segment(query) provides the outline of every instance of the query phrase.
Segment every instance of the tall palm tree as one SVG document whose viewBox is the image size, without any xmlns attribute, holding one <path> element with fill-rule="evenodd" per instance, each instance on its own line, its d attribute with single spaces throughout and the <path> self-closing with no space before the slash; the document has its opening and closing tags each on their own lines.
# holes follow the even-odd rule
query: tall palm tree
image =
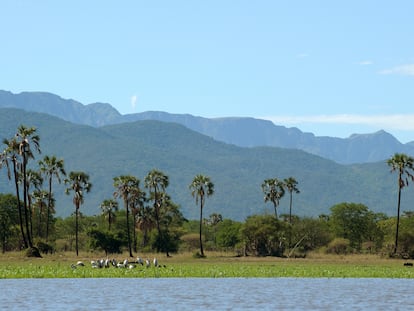
<svg viewBox="0 0 414 311">
<path fill-rule="evenodd" d="M 152 169 L 146 176 L 144 180 L 146 189 L 149 189 L 150 195 L 154 202 L 153 206 L 154 212 L 155 221 L 157 229 L 158 234 L 157 245 L 157 252 L 160 252 L 161 248 L 162 239 L 162 235 L 160 223 L 160 213 L 163 203 L 165 196 L 165 191 L 169 184 L 169 179 L 167 175 L 156 169 Z"/>
<path fill-rule="evenodd" d="M 269 201 L 273 203 L 275 214 L 276 219 L 278 218 L 277 213 L 277 208 L 279 204 L 280 200 L 284 195 L 285 193 L 284 186 L 283 182 L 277 179 L 278 178 L 275 178 L 271 179 L 265 179 L 261 186 L 263 193 L 265 194 L 264 201 L 267 202 Z"/>
<path fill-rule="evenodd" d="M 115 190 L 114 195 L 115 198 L 120 197 L 123 199 L 126 211 L 127 233 L 128 245 L 129 253 L 130 257 L 133 257 L 131 245 L 130 227 L 129 214 L 129 206 L 130 202 L 131 194 L 134 190 L 134 189 L 139 188 L 139 179 L 133 176 L 129 175 L 124 175 L 113 178 Z"/>
<path fill-rule="evenodd" d="M 49 224 L 51 220 L 50 218 L 52 205 L 52 180 L 54 176 L 57 179 L 58 183 L 61 183 L 60 175 L 67 176 L 64 167 L 64 159 L 57 159 L 55 155 L 50 157 L 46 155 L 43 159 L 39 161 L 40 170 L 43 175 L 48 179 L 48 203 L 47 207 L 46 236 L 46 241 L 48 241 L 49 231 Z"/>
<path fill-rule="evenodd" d="M 291 247 L 292 241 L 292 210 L 293 196 L 293 192 L 298 193 L 296 194 L 300 193 L 299 189 L 297 187 L 298 182 L 297 182 L 295 178 L 291 177 L 284 179 L 283 183 L 289 193 L 290 200 L 289 205 L 289 225 L 290 223 L 289 232 L 289 248 Z"/>
<path fill-rule="evenodd" d="M 29 218 L 30 234 L 33 238 L 33 226 L 34 210 L 32 204 L 33 193 L 29 192 L 32 186 L 34 187 L 34 191 L 39 191 L 43 183 L 43 180 L 41 176 L 40 172 L 29 169 L 26 173 L 27 177 L 26 178 L 26 186 L 28 197 L 27 201 L 28 201 Z"/>
<path fill-rule="evenodd" d="M 297 187 L 298 182 L 297 182 L 295 178 L 291 177 L 284 179 L 284 184 L 286 188 L 289 193 L 290 197 L 289 210 L 289 223 L 292 224 L 292 208 L 293 196 L 293 192 L 297 193 L 296 194 L 300 193 L 299 189 Z"/>
<path fill-rule="evenodd" d="M 48 206 L 47 202 L 48 198 L 49 195 L 47 191 L 43 190 L 35 190 L 32 195 L 33 199 L 34 199 L 33 206 L 34 209 L 37 209 L 37 218 L 38 216 L 37 225 L 37 234 L 39 238 L 43 238 L 43 234 L 42 229 L 43 218 L 45 215 L 45 210 Z M 53 198 L 51 202 L 54 202 Z"/>
<path fill-rule="evenodd" d="M 176 241 L 178 239 L 178 235 L 176 229 L 182 226 L 183 222 L 186 221 L 181 212 L 178 205 L 173 202 L 168 194 L 164 194 L 163 202 L 160 218 L 162 226 L 162 251 L 165 251 L 167 257 L 170 257 L 169 251 L 176 250 L 178 245 Z"/>
<path fill-rule="evenodd" d="M 36 133 L 36 127 L 26 127 L 23 125 L 19 125 L 16 135 L 17 141 L 19 145 L 19 153 L 22 158 L 21 167 L 23 178 L 23 185 L 28 185 L 27 184 L 27 166 L 29 159 L 34 159 L 34 155 L 32 151 L 32 146 L 39 153 L 41 152 L 39 142 L 40 138 Z M 26 232 L 28 243 L 30 248 L 33 248 L 33 245 L 30 232 L 29 225 L 28 195 L 27 187 L 25 186 L 23 188 L 23 197 L 25 218 Z"/>
<path fill-rule="evenodd" d="M 203 209 L 205 202 L 205 198 L 212 195 L 214 192 L 214 185 L 211 181 L 209 177 L 200 174 L 195 176 L 193 180 L 189 186 L 192 195 L 196 200 L 196 205 L 198 205 L 198 201 L 200 201 L 200 216 L 199 233 L 200 255 L 204 258 L 204 254 L 202 240 L 202 231 Z"/>
<path fill-rule="evenodd" d="M 130 205 L 133 217 L 133 247 L 135 254 L 137 251 L 137 246 L 136 229 L 136 225 L 137 215 L 139 211 L 139 210 L 143 208 L 146 201 L 146 196 L 144 191 L 142 191 L 139 187 L 135 187 L 137 188 L 132 189 L 130 200 Z"/>
<path fill-rule="evenodd" d="M 76 254 L 78 257 L 78 238 L 79 220 L 78 222 L 79 214 L 79 210 L 81 205 L 84 201 L 84 194 L 90 192 L 92 185 L 89 181 L 89 175 L 83 172 L 73 171 L 69 173 L 69 178 L 65 179 L 65 184 L 70 185 L 65 191 L 67 195 L 73 192 L 73 203 L 75 207 L 75 223 L 76 245 Z"/>
<path fill-rule="evenodd" d="M 108 229 L 110 232 L 111 228 L 111 224 L 114 223 L 116 216 L 115 212 L 118 211 L 118 203 L 116 200 L 110 199 L 106 199 L 101 203 L 100 207 L 102 211 L 102 215 L 106 218 L 108 219 Z"/>
<path fill-rule="evenodd" d="M 397 171 L 398 175 L 398 190 L 397 213 L 397 219 L 395 241 L 394 249 L 393 253 L 396 254 L 398 245 L 399 226 L 400 218 L 400 213 L 401 191 L 403 187 L 408 186 L 409 180 L 414 181 L 413 169 L 414 171 L 414 158 L 410 157 L 405 154 L 395 153 L 391 158 L 387 160 L 387 164 L 391 167 L 391 172 Z"/>
<path fill-rule="evenodd" d="M 146 247 L 149 241 L 148 233 L 153 229 L 156 227 L 155 222 L 153 211 L 150 206 L 145 206 L 143 207 L 138 209 L 136 217 L 136 224 L 138 229 L 142 232 L 143 236 L 142 247 Z"/>
<path fill-rule="evenodd" d="M 17 206 L 19 221 L 20 230 L 22 238 L 25 248 L 28 248 L 29 246 L 26 235 L 24 230 L 23 219 L 23 214 L 20 197 L 19 182 L 19 175 L 18 168 L 20 167 L 19 160 L 19 145 L 15 136 L 9 140 L 4 138 L 3 143 L 7 146 L 2 153 L 1 162 L 1 167 L 6 166 L 8 178 L 10 181 L 11 177 L 10 167 L 9 160 L 12 164 L 13 176 L 15 186 Z"/>
</svg>

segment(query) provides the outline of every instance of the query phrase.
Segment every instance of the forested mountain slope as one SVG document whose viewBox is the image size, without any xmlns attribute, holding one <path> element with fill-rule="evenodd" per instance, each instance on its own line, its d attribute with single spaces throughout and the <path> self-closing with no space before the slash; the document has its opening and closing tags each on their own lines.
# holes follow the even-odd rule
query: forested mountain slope
<svg viewBox="0 0 414 311">
<path fill-rule="evenodd" d="M 142 188 L 144 176 L 155 167 L 171 177 L 168 192 L 176 203 L 180 205 L 185 216 L 191 219 L 197 218 L 199 211 L 190 193 L 188 186 L 196 174 L 209 175 L 215 185 L 215 194 L 207 200 L 204 214 L 221 213 L 223 217 L 241 220 L 253 213 L 272 212 L 274 207 L 269 203 L 265 204 L 260 186 L 264 179 L 277 177 L 282 179 L 292 176 L 297 179 L 301 193 L 294 196 L 293 213 L 300 215 L 317 215 L 328 212 L 331 206 L 342 201 L 363 203 L 374 211 L 394 214 L 396 203 L 396 176 L 390 173 L 385 162 L 355 165 L 341 165 L 329 160 L 297 150 L 267 147 L 244 148 L 220 142 L 191 130 L 179 124 L 155 121 L 141 121 L 105 126 L 99 128 L 71 123 L 45 114 L 31 113 L 16 109 L 4 109 L 0 110 L 0 139 L 12 137 L 20 124 L 37 127 L 43 154 L 36 156 L 36 161 L 48 154 L 64 159 L 66 171 L 79 170 L 89 173 L 93 187 L 91 193 L 86 195 L 82 211 L 87 214 L 99 214 L 99 204 L 105 199 L 113 196 L 113 177 L 123 174 L 131 174 L 141 179 Z M 71 198 L 63 194 L 64 186 L 59 186 L 56 190 L 57 214 L 64 216 L 69 215 L 74 209 Z M 7 181 L 4 168 L 0 172 L 0 192 L 13 192 L 13 184 Z M 403 192 L 402 210 L 411 210 L 409 203 L 414 199 L 413 191 L 410 187 Z M 289 200 L 287 195 L 281 201 L 278 213 L 287 213 Z"/>
</svg>

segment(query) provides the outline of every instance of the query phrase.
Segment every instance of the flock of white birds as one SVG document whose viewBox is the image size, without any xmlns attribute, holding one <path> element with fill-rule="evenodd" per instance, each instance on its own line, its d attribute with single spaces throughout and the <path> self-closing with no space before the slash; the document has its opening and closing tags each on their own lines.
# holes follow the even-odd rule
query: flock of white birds
<svg viewBox="0 0 414 311">
<path fill-rule="evenodd" d="M 157 258 L 153 258 L 152 262 L 149 258 L 144 260 L 140 257 L 137 257 L 135 261 L 131 261 L 127 259 L 118 262 L 116 259 L 110 259 L 106 258 L 106 259 L 91 260 L 90 264 L 92 268 L 110 268 L 111 266 L 117 268 L 125 268 L 132 269 L 139 265 L 144 266 L 149 269 L 151 266 L 156 267 L 166 267 L 159 265 Z M 75 264 L 71 264 L 72 269 L 76 269 L 79 267 L 84 267 L 85 263 L 83 261 L 79 261 Z"/>
</svg>

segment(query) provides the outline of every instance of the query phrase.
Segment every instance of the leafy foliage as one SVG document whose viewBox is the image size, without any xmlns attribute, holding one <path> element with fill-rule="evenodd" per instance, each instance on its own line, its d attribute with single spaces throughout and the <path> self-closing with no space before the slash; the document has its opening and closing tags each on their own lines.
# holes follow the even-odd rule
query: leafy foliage
<svg viewBox="0 0 414 311">
<path fill-rule="evenodd" d="M 90 230 L 88 234 L 90 238 L 90 245 L 91 249 L 96 250 L 104 250 L 106 257 L 108 254 L 121 253 L 122 241 L 118 238 L 112 233 L 98 230 L 94 229 Z"/>
<path fill-rule="evenodd" d="M 377 226 L 378 217 L 365 206 L 361 204 L 349 203 L 340 203 L 331 208 L 332 214 L 331 212 L 330 222 L 333 232 L 336 237 L 346 239 L 349 241 L 349 246 L 358 250 L 360 250 L 363 242 L 370 241 L 380 245 L 382 241 L 383 236 Z"/>
<path fill-rule="evenodd" d="M 253 215 L 248 217 L 241 231 L 242 237 L 245 242 L 247 252 L 251 252 L 257 256 L 282 256 L 286 246 L 285 242 L 286 238 L 287 225 L 272 216 L 266 215 Z"/>
<path fill-rule="evenodd" d="M 327 250 L 326 248 L 327 253 L 331 253 L 339 255 L 340 254 L 345 254 L 349 253 L 351 249 L 350 246 L 350 242 L 348 239 L 342 238 L 336 238 L 330 242 L 327 247 Z"/>
<path fill-rule="evenodd" d="M 229 249 L 236 248 L 241 241 L 241 236 L 240 232 L 242 227 L 242 223 L 228 219 L 224 219 L 223 222 L 218 225 L 217 233 L 216 235 L 217 245 L 225 249 Z"/>
<path fill-rule="evenodd" d="M 2 247 L 2 252 L 9 250 L 13 245 L 13 237 L 17 235 L 18 230 L 17 228 L 19 221 L 18 222 L 17 208 L 16 210 L 17 202 L 16 197 L 11 194 L 0 194 L 0 240 Z"/>
</svg>

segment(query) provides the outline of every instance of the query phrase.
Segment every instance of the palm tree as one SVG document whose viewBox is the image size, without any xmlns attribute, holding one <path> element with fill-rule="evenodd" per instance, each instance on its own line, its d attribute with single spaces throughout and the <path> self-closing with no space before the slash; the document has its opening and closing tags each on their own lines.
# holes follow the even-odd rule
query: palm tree
<svg viewBox="0 0 414 311">
<path fill-rule="evenodd" d="M 148 206 L 144 206 L 144 207 L 138 209 L 136 216 L 136 222 L 137 228 L 143 233 L 143 237 L 142 246 L 144 247 L 148 245 L 149 239 L 148 235 L 149 231 L 150 231 L 156 227 L 155 222 L 155 221 L 152 209 Z"/>
<path fill-rule="evenodd" d="M 200 254 L 204 258 L 204 254 L 202 240 L 202 231 L 203 209 L 205 202 L 205 198 L 212 195 L 214 192 L 214 185 L 211 181 L 209 177 L 202 175 L 196 175 L 193 180 L 189 187 L 191 191 L 192 196 L 196 198 L 196 204 L 197 206 L 200 199 L 200 217 L 199 232 Z"/>
<path fill-rule="evenodd" d="M 43 183 L 43 180 L 41 176 L 40 172 L 39 172 L 29 169 L 26 174 L 27 175 L 26 182 L 26 186 L 28 197 L 28 204 L 29 216 L 30 234 L 33 238 L 33 222 L 34 210 L 32 204 L 33 193 L 30 193 L 30 189 L 32 185 L 35 188 L 34 191 L 39 191 Z"/>
<path fill-rule="evenodd" d="M 292 206 L 293 196 L 293 192 L 298 193 L 296 194 L 300 193 L 299 189 L 296 187 L 298 183 L 295 178 L 291 177 L 284 179 L 284 184 L 286 188 L 289 193 L 290 197 L 289 210 L 289 223 L 292 224 Z"/>
<path fill-rule="evenodd" d="M 143 191 L 138 187 L 133 189 L 132 190 L 130 200 L 130 205 L 133 217 L 133 225 L 134 223 L 133 230 L 133 246 L 134 252 L 137 252 L 137 248 L 136 229 L 136 225 L 137 215 L 140 209 L 142 209 L 146 200 L 145 192 Z"/>
<path fill-rule="evenodd" d="M 134 189 L 139 188 L 139 179 L 133 176 L 127 175 L 123 175 L 114 178 L 114 186 L 117 190 L 113 193 L 115 198 L 120 197 L 123 199 L 126 211 L 127 233 L 128 245 L 129 253 L 130 257 L 133 257 L 131 245 L 130 229 L 129 212 L 129 206 L 131 194 L 134 190 Z"/>
<path fill-rule="evenodd" d="M 177 239 L 178 241 L 178 234 L 177 229 L 182 226 L 183 222 L 186 221 L 179 209 L 179 206 L 172 201 L 169 195 L 164 194 L 162 208 L 160 212 L 160 218 L 162 226 L 162 251 L 165 251 L 167 257 L 170 257 L 169 251 L 176 251 L 178 246 Z"/>
<path fill-rule="evenodd" d="M 289 193 L 290 197 L 289 208 L 289 225 L 290 223 L 289 232 L 289 248 L 291 247 L 292 241 L 292 210 L 293 196 L 293 192 L 298 193 L 296 194 L 300 193 L 299 189 L 296 187 L 298 183 L 295 178 L 291 177 L 283 180 L 284 185 Z"/>
<path fill-rule="evenodd" d="M 106 199 L 101 203 L 100 207 L 102 211 L 102 215 L 106 218 L 108 219 L 108 229 L 110 232 L 111 228 L 111 224 L 114 223 L 116 216 L 115 212 L 118 211 L 118 203 L 116 200 L 110 199 Z"/>
<path fill-rule="evenodd" d="M 411 173 L 414 169 L 414 158 L 411 157 L 404 154 L 396 153 L 395 152 L 394 156 L 387 160 L 387 164 L 391 167 L 391 172 L 398 171 L 398 190 L 397 213 L 397 219 L 395 241 L 394 249 L 393 253 L 396 254 L 398 245 L 399 226 L 400 218 L 400 213 L 401 191 L 403 187 L 408 186 L 408 180 L 414 181 L 414 175 Z"/>
<path fill-rule="evenodd" d="M 75 219 L 76 249 L 76 253 L 78 257 L 78 232 L 79 224 L 78 220 L 79 216 L 79 210 L 81 205 L 84 201 L 84 193 L 88 193 L 91 189 L 92 185 L 89 181 L 89 175 L 83 172 L 77 172 L 73 171 L 69 173 L 69 178 L 65 180 L 65 184 L 69 184 L 69 188 L 65 189 L 66 194 L 70 194 L 70 192 L 73 192 L 73 203 L 75 207 Z"/>
<path fill-rule="evenodd" d="M 63 159 L 58 159 L 54 156 L 50 157 L 46 155 L 43 160 L 40 160 L 39 163 L 41 173 L 48 179 L 48 187 L 49 189 L 47 210 L 46 233 L 46 240 L 48 242 L 50 217 L 52 204 L 52 180 L 54 176 L 57 179 L 58 183 L 61 183 L 60 175 L 67 176 L 64 167 L 64 163 Z"/>
<path fill-rule="evenodd" d="M 165 190 L 169 184 L 169 177 L 159 170 L 153 169 L 146 176 L 144 180 L 146 189 L 149 189 L 150 195 L 154 202 L 153 206 L 154 210 L 154 216 L 158 234 L 157 245 L 157 252 L 160 252 L 161 248 L 162 239 L 162 235 L 160 223 L 160 212 L 163 202 L 165 195 Z"/>
<path fill-rule="evenodd" d="M 29 246 L 26 235 L 24 230 L 22 210 L 20 197 L 19 182 L 19 178 L 18 167 L 20 167 L 19 160 L 19 155 L 18 153 L 19 149 L 19 145 L 15 136 L 9 140 L 4 138 L 3 142 L 6 146 L 2 154 L 1 161 L 1 166 L 6 166 L 8 178 L 10 181 L 11 177 L 10 166 L 9 161 L 11 161 L 13 169 L 13 175 L 15 187 L 19 220 L 19 224 L 22 238 L 25 248 L 28 248 Z"/>
<path fill-rule="evenodd" d="M 280 199 L 284 196 L 285 193 L 284 186 L 283 182 L 278 180 L 277 178 L 272 178 L 274 179 L 266 179 L 261 186 L 263 193 L 265 194 L 264 201 L 267 202 L 269 201 L 273 203 L 274 207 L 275 215 L 276 219 L 278 218 L 277 213 L 277 207 L 279 204 Z"/>
<path fill-rule="evenodd" d="M 45 211 L 44 211 L 48 206 L 46 201 L 48 198 L 48 192 L 44 190 L 35 190 L 32 195 L 33 199 L 34 199 L 33 206 L 34 209 L 37 209 L 38 222 L 37 227 L 37 234 L 39 238 L 43 238 L 42 230 L 42 226 L 43 218 Z M 53 198 L 51 202 L 54 202 Z"/>
<path fill-rule="evenodd" d="M 40 154 L 39 136 L 35 134 L 37 128 L 33 127 L 28 128 L 23 125 L 20 125 L 16 134 L 17 141 L 19 149 L 19 154 L 22 158 L 21 167 L 23 178 L 23 185 L 27 185 L 27 173 L 26 173 L 28 161 L 31 157 L 33 160 L 34 156 L 30 146 L 33 146 L 36 151 Z M 27 186 L 23 186 L 23 198 L 24 206 L 25 220 L 27 240 L 30 248 L 33 248 L 33 245 L 30 233 L 29 226 L 28 196 Z"/>
</svg>

